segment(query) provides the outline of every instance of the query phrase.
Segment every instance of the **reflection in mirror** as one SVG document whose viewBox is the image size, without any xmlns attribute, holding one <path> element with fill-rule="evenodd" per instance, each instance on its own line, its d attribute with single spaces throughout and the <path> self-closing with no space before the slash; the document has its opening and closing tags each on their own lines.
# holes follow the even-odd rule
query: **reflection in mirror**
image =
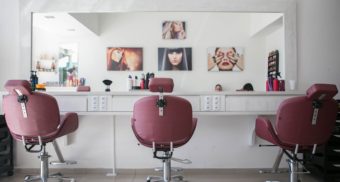
<svg viewBox="0 0 340 182">
<path fill-rule="evenodd" d="M 88 85 L 97 90 L 103 90 L 101 80 L 106 79 L 113 79 L 115 84 L 113 90 L 126 90 L 126 79 L 130 73 L 139 77 L 142 72 L 121 72 L 107 71 L 107 64 L 106 51 L 108 47 L 143 47 L 143 72 L 153 72 L 158 76 L 172 77 L 180 89 L 211 90 L 210 80 L 217 80 L 225 86 L 226 90 L 236 90 L 246 82 L 251 82 L 256 91 L 264 91 L 268 73 L 268 54 L 274 50 L 279 50 L 279 70 L 283 79 L 285 78 L 285 31 L 282 13 L 238 13 L 216 12 L 124 12 L 122 13 L 33 13 L 32 50 L 32 69 L 38 71 L 39 81 L 51 85 L 72 86 L 78 84 L 78 77 L 85 77 Z M 244 71 L 235 73 L 207 73 L 209 60 L 208 51 L 210 47 L 242 47 L 244 51 Z M 192 47 L 192 72 L 170 72 L 158 71 L 157 51 L 159 47 Z M 162 22 L 167 21 L 176 21 L 185 21 L 186 33 L 186 39 L 165 40 L 162 36 Z M 204 85 L 197 83 L 197 78 L 204 74 Z"/>
<path fill-rule="evenodd" d="M 76 86 L 79 84 L 78 75 L 78 62 L 77 55 L 78 53 L 77 48 L 77 44 L 65 44 L 60 46 L 59 51 L 58 67 L 59 79 L 59 85 L 70 86 Z"/>
<path fill-rule="evenodd" d="M 78 73 L 78 44 L 73 42 L 73 40 L 81 29 L 79 25 L 77 25 L 67 13 L 46 13 L 42 14 L 36 13 L 33 16 L 33 29 L 32 70 L 37 71 L 37 75 L 39 78 L 39 83 L 43 83 L 47 86 L 76 86 L 79 84 Z"/>
</svg>

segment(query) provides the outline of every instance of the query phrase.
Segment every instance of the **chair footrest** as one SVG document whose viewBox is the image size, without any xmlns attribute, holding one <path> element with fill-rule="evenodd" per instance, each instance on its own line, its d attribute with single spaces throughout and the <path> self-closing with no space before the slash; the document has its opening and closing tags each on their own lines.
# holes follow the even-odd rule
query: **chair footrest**
<svg viewBox="0 0 340 182">
<path fill-rule="evenodd" d="M 183 171 L 183 168 L 177 167 L 171 167 L 171 171 L 175 172 L 179 172 Z M 163 167 L 158 167 L 154 168 L 155 171 L 159 172 L 163 172 Z"/>
<path fill-rule="evenodd" d="M 277 170 L 263 169 L 264 170 L 259 170 L 259 173 L 262 174 L 278 174 L 285 173 L 289 173 L 289 170 L 287 169 Z"/>
<path fill-rule="evenodd" d="M 51 161 L 50 164 L 53 165 L 72 165 L 77 164 L 77 161 L 72 161 L 68 160 L 70 161 L 62 161 L 64 162 L 58 161 Z"/>
<path fill-rule="evenodd" d="M 181 159 L 173 157 L 170 159 L 173 160 L 173 161 L 185 164 L 190 164 L 193 162 L 191 160 L 187 159 Z"/>
<path fill-rule="evenodd" d="M 147 178 L 147 182 L 165 182 L 169 182 L 167 181 L 165 181 L 163 177 L 161 176 L 148 176 Z M 180 175 L 174 175 L 176 176 L 171 176 L 171 180 L 169 181 L 173 182 L 187 182 L 184 179 L 184 177 Z"/>
<path fill-rule="evenodd" d="M 59 181 L 67 181 L 74 182 L 76 181 L 75 178 L 65 177 L 60 173 L 55 173 L 57 174 L 52 174 L 48 176 L 48 179 L 57 179 Z M 39 181 L 43 180 L 42 179 L 42 177 L 38 175 L 34 176 L 30 175 L 27 175 L 26 177 L 25 175 L 24 182 Z"/>
</svg>

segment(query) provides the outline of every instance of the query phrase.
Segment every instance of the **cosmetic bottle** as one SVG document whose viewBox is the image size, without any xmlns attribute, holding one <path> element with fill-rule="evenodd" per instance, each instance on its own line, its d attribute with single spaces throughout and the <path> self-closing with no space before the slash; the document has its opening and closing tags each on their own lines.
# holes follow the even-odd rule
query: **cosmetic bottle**
<svg viewBox="0 0 340 182">
<path fill-rule="evenodd" d="M 285 80 L 280 80 L 279 83 L 279 91 L 285 91 Z"/>
<path fill-rule="evenodd" d="M 132 89 L 135 90 L 136 90 L 140 89 L 138 81 L 138 76 L 135 76 L 133 80 L 133 85 Z"/>
<path fill-rule="evenodd" d="M 30 81 L 31 85 L 32 92 L 33 91 L 37 90 L 36 89 L 36 84 L 38 84 L 38 78 L 36 74 L 36 71 L 31 71 Z"/>
<path fill-rule="evenodd" d="M 133 76 L 129 75 L 127 81 L 127 91 L 131 91 L 133 86 L 133 82 L 132 77 Z"/>
<path fill-rule="evenodd" d="M 143 73 L 141 76 L 140 85 L 140 89 L 145 89 L 145 76 Z"/>
<path fill-rule="evenodd" d="M 279 81 L 276 77 L 273 81 L 273 90 L 275 91 L 279 91 Z"/>
<path fill-rule="evenodd" d="M 144 86 L 145 84 L 145 89 L 149 89 L 149 85 L 148 87 L 149 83 L 149 75 L 150 77 L 149 71 L 146 75 L 145 79 L 145 83 Z"/>
</svg>

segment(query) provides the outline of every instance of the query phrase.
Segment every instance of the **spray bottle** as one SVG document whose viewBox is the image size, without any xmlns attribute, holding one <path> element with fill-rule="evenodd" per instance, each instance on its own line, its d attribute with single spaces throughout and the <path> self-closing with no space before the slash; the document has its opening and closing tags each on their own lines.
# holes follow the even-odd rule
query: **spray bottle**
<svg viewBox="0 0 340 182">
<path fill-rule="evenodd" d="M 37 90 L 36 89 L 36 84 L 38 84 L 38 78 L 36 74 L 36 71 L 31 71 L 30 81 L 31 85 L 32 92 L 33 91 Z"/>
</svg>

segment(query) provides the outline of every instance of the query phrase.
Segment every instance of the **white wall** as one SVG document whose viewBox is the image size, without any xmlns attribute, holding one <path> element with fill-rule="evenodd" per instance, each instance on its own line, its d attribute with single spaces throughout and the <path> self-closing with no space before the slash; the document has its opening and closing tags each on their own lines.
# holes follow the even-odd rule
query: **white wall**
<svg viewBox="0 0 340 182">
<path fill-rule="evenodd" d="M 299 0 L 297 4 L 298 26 L 298 70 L 299 68 L 298 77 L 301 88 L 306 88 L 315 83 L 333 83 L 337 85 L 338 89 L 340 89 L 340 60 L 339 56 L 340 38 L 339 34 L 340 30 L 340 13 L 338 10 L 340 6 L 340 1 L 336 0 L 329 0 L 325 1 L 319 0 Z M 340 98 L 339 93 L 336 97 Z"/>
<path fill-rule="evenodd" d="M 12 1 L 8 0 L 1 0 L 0 2 L 1 6 L 0 11 L 0 90 L 4 90 L 3 87 L 8 78 L 18 78 L 18 73 L 20 69 L 19 42 L 19 1 L 17 0 Z"/>
<path fill-rule="evenodd" d="M 336 0 L 299 0 L 297 8 L 298 34 L 298 76 L 299 80 L 298 85 L 301 90 L 308 88 L 312 83 L 319 82 L 324 82 L 335 83 L 340 88 L 339 72 L 340 64 L 338 56 L 338 49 L 340 46 L 340 36 L 338 35 L 340 31 L 340 13 L 337 8 L 340 7 L 340 1 Z M 243 168 L 260 166 L 271 167 L 275 153 L 274 148 L 264 148 L 250 147 L 246 146 L 245 139 L 248 135 L 255 118 L 253 117 L 243 116 L 245 117 L 200 117 L 199 122 L 198 129 L 189 144 L 181 149 L 176 150 L 176 155 L 188 157 L 195 162 L 190 166 L 185 166 L 198 168 L 207 167 L 224 167 L 228 168 L 245 167 Z M 102 116 L 103 117 L 82 117 L 80 127 L 75 136 L 76 144 L 68 146 L 61 146 L 66 158 L 78 160 L 79 164 L 78 167 L 98 167 L 109 168 L 112 163 L 112 157 L 110 156 L 112 135 L 112 123 L 111 118 Z M 151 156 L 151 150 L 143 147 L 138 147 L 129 127 L 129 117 L 119 117 L 117 120 L 117 144 L 123 148 L 117 148 L 117 160 L 118 168 L 125 168 L 152 167 L 158 164 Z M 0 34 L 0 39 L 9 41 L 5 43 L 1 41 L 1 65 L 0 69 L 1 75 L 0 82 L 16 77 L 20 70 L 18 65 L 13 67 L 15 74 L 12 75 L 10 70 L 6 67 L 9 63 L 2 61 L 11 58 L 15 62 L 20 63 L 19 57 L 14 58 L 4 50 L 3 46 L 9 46 L 9 52 L 17 52 L 19 42 L 15 39 L 8 40 L 8 37 L 14 37 L 18 36 L 19 26 L 13 26 L 10 31 Z M 17 25 L 18 19 L 16 5 L 19 1 L 7 0 L 6 6 L 1 6 L 0 13 L 7 12 L 9 14 L 1 14 L 1 27 L 12 23 Z M 17 143 L 16 148 L 16 167 L 39 167 L 38 161 L 35 155 L 24 152 L 21 143 Z M 60 5 L 66 9 L 64 10 L 69 10 L 69 2 Z M 44 10 L 47 10 L 53 6 L 46 5 Z M 207 155 L 207 151 L 211 152 L 211 155 Z M 198 3 L 196 0 L 190 3 Z M 219 140 L 212 140 L 217 137 Z M 135 161 L 129 157 L 134 157 Z M 15 45 L 11 45 L 12 41 Z M 94 145 L 91 149 L 91 144 Z M 5 11 L 7 9 L 12 11 Z M 241 0 L 247 2 L 247 0 Z"/>
</svg>

